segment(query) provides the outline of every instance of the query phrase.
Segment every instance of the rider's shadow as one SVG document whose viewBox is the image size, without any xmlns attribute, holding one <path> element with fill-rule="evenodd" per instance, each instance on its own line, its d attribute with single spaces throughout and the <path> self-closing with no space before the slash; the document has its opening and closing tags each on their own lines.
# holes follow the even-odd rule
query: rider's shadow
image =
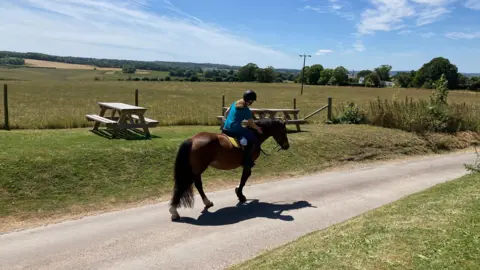
<svg viewBox="0 0 480 270">
<path fill-rule="evenodd" d="M 305 201 L 299 201 L 287 204 L 275 204 L 263 202 L 259 202 L 259 200 L 255 199 L 243 204 L 237 204 L 237 206 L 227 207 L 219 209 L 214 212 L 209 212 L 208 210 L 204 210 L 200 216 L 196 219 L 188 217 L 181 217 L 178 222 L 186 223 L 199 226 L 217 226 L 233 224 L 250 219 L 257 218 L 279 219 L 285 221 L 292 221 L 295 219 L 291 216 L 282 214 L 283 211 L 294 210 L 309 207 L 316 207 Z"/>
</svg>

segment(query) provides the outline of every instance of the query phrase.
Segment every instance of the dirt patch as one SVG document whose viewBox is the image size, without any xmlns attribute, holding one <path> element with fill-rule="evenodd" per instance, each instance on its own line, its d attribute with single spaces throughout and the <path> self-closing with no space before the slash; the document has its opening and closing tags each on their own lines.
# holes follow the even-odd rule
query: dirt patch
<svg viewBox="0 0 480 270">
<path fill-rule="evenodd" d="M 56 68 L 59 69 L 69 69 L 92 70 L 95 68 L 98 70 L 110 70 L 119 71 L 122 69 L 118 68 L 106 68 L 96 67 L 89 65 L 74 64 L 57 62 L 29 59 L 25 59 L 25 64 L 28 65 L 36 67 Z"/>
<path fill-rule="evenodd" d="M 139 74 L 151 74 L 151 72 L 150 71 L 142 70 L 138 70 L 134 73 Z"/>
</svg>

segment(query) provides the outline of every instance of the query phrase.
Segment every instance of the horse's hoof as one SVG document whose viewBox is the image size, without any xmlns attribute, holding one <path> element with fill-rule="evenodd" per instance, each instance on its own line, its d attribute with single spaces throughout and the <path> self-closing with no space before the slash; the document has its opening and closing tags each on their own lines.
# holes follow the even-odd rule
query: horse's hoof
<svg viewBox="0 0 480 270">
<path fill-rule="evenodd" d="M 178 221 L 180 218 L 180 216 L 178 215 L 172 215 L 171 217 L 171 221 Z"/>
<path fill-rule="evenodd" d="M 211 202 L 205 205 L 205 209 L 206 209 L 210 208 L 214 206 L 213 202 Z"/>
<path fill-rule="evenodd" d="M 235 192 L 238 198 L 241 203 L 245 203 L 246 202 L 246 198 L 243 194 L 239 194 L 238 190 L 238 186 L 236 189 L 235 187 Z"/>
</svg>

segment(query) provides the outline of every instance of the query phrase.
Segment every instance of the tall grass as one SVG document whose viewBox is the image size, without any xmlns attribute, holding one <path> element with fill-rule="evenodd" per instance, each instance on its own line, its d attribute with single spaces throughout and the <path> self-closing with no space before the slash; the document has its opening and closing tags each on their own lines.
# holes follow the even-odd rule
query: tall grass
<svg viewBox="0 0 480 270">
<path fill-rule="evenodd" d="M 437 114 L 432 108 L 430 102 L 424 99 L 418 100 L 414 100 L 408 97 L 401 101 L 391 100 L 379 100 L 371 101 L 366 112 L 367 123 L 371 125 L 404 130 L 406 131 L 419 133 L 426 132 L 440 132 L 453 133 L 461 131 L 480 131 L 480 112 L 479 107 L 473 104 L 457 103 L 448 104 L 444 115 Z"/>
<path fill-rule="evenodd" d="M 388 128 L 398 129 L 410 132 L 422 133 L 431 132 L 454 133 L 464 131 L 469 131 L 480 132 L 480 107 L 478 104 L 456 103 L 451 103 L 447 102 L 448 90 L 446 90 L 446 81 L 440 80 L 437 84 L 437 88 L 431 95 L 429 100 L 423 99 L 415 99 L 407 97 L 403 100 L 390 100 L 386 99 L 382 100 L 379 96 L 375 101 L 370 101 L 366 109 L 363 109 L 355 103 L 350 102 L 345 106 L 337 108 L 334 123 L 366 124 Z"/>
<path fill-rule="evenodd" d="M 363 107 L 368 107 L 369 103 L 378 96 L 382 99 L 389 99 L 394 95 L 401 99 L 407 96 L 414 100 L 427 98 L 431 91 L 423 89 L 383 88 L 320 86 L 305 85 L 303 95 L 300 95 L 300 85 L 291 83 L 264 84 L 260 83 L 243 83 L 175 82 L 113 81 L 115 80 L 94 81 L 94 76 L 115 76 L 99 70 L 61 70 L 33 68 L 0 69 L 0 77 L 15 79 L 16 81 L 1 82 L 9 85 L 9 122 L 12 128 L 71 128 L 92 126 L 94 124 L 84 119 L 86 114 L 99 113 L 98 101 L 134 103 L 134 91 L 139 88 L 139 105 L 147 108 L 146 117 L 158 120 L 161 126 L 174 125 L 218 125 L 217 117 L 221 112 L 222 95 L 225 95 L 225 106 L 239 98 L 246 89 L 254 89 L 258 94 L 258 100 L 253 107 L 266 108 L 293 108 L 295 97 L 297 109 L 300 109 L 299 119 L 327 104 L 327 98 L 332 96 L 334 105 L 350 100 Z M 452 91 L 448 98 L 459 103 L 480 103 L 480 93 L 464 91 Z M 326 110 L 308 119 L 309 123 L 323 123 L 328 118 Z M 3 99 L 0 98 L 0 127 L 3 123 Z"/>
</svg>

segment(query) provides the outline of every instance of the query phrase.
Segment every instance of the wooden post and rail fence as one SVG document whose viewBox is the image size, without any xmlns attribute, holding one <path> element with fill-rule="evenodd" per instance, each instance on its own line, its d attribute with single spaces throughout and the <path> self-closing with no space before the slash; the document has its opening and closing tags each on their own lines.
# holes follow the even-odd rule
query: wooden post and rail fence
<svg viewBox="0 0 480 270">
<path fill-rule="evenodd" d="M 300 124 L 307 124 L 307 119 L 313 116 L 326 109 L 327 109 L 327 118 L 331 123 L 332 117 L 332 98 L 328 97 L 326 105 L 318 109 L 301 119 L 297 118 L 300 111 L 297 107 L 297 101 L 295 97 L 293 100 L 293 109 L 282 109 L 260 108 L 250 108 L 256 120 L 265 118 L 280 119 L 285 120 L 287 124 L 292 124 L 296 125 L 298 131 L 300 131 Z M 10 130 L 9 118 L 8 103 L 8 85 L 4 83 L 4 103 L 4 130 Z M 225 120 L 224 117 L 226 111 L 228 107 L 225 106 L 225 95 L 222 95 L 222 111 L 221 115 L 216 117 L 222 125 Z M 135 106 L 139 106 L 139 90 L 135 88 L 134 102 L 135 100 Z M 276 115 L 278 114 L 283 114 L 283 117 Z"/>
<path fill-rule="evenodd" d="M 301 119 L 297 118 L 300 111 L 297 107 L 297 101 L 295 97 L 293 100 L 293 109 L 286 109 L 258 108 L 250 108 L 253 114 L 254 120 L 265 119 L 263 118 L 280 119 L 285 120 L 287 124 L 292 124 L 296 125 L 297 131 L 301 131 L 300 125 L 308 123 L 307 119 L 313 116 L 326 109 L 327 109 L 327 118 L 330 123 L 332 120 L 332 98 L 328 97 L 326 105 L 318 109 Z M 222 126 L 225 119 L 225 112 L 229 108 L 225 106 L 225 95 L 222 95 L 222 113 L 217 118 Z M 277 113 L 283 113 L 283 117 L 277 115 Z"/>
</svg>

